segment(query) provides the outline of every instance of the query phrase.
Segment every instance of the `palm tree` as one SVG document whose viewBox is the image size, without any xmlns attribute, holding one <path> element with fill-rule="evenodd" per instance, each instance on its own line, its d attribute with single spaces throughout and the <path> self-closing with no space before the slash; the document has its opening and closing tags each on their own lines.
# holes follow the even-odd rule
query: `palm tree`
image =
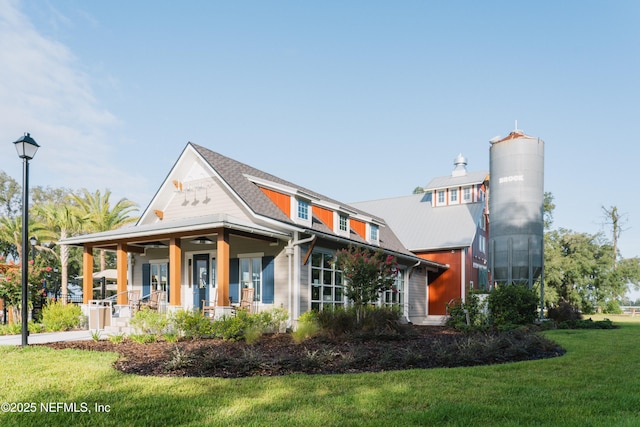
<svg viewBox="0 0 640 427">
<path fill-rule="evenodd" d="M 6 217 L 0 217 L 0 241 L 6 242 L 9 249 L 5 255 L 10 255 L 17 261 L 22 257 L 22 216 L 12 218 Z M 36 236 L 39 242 L 50 238 L 52 234 L 39 222 L 33 220 L 30 216 L 29 221 L 29 236 Z M 35 246 L 39 250 L 48 250 L 47 248 L 40 246 Z"/>
<path fill-rule="evenodd" d="M 68 205 L 61 206 L 60 204 L 53 202 L 49 202 L 36 207 L 36 214 L 42 221 L 45 228 L 55 235 L 54 240 L 58 241 L 64 239 L 75 232 L 80 231 L 85 219 L 80 213 L 77 207 Z M 68 291 L 68 268 L 70 249 L 68 245 L 62 244 L 60 248 L 61 278 L 61 293 L 63 297 L 62 301 L 66 304 Z"/>
<path fill-rule="evenodd" d="M 81 213 L 85 216 L 84 229 L 89 232 L 101 232 L 113 230 L 136 221 L 138 217 L 130 217 L 129 214 L 138 210 L 137 204 L 125 198 L 121 198 L 112 208 L 110 201 L 111 191 L 107 188 L 103 196 L 99 190 L 92 194 L 88 190 L 83 188 L 82 195 L 73 195 L 74 200 L 77 202 Z M 105 250 L 100 250 L 100 270 L 106 270 L 106 261 Z"/>
</svg>

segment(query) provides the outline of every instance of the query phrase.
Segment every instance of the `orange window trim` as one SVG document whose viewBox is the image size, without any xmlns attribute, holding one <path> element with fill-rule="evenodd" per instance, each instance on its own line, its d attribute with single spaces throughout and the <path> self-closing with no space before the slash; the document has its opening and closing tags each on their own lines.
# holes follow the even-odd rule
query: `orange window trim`
<svg viewBox="0 0 640 427">
<path fill-rule="evenodd" d="M 312 206 L 312 211 L 314 215 L 324 223 L 327 227 L 333 231 L 334 225 L 333 221 L 334 215 L 333 211 L 328 209 L 317 206 Z"/>
<path fill-rule="evenodd" d="M 351 227 L 358 235 L 364 239 L 366 239 L 366 224 L 362 221 L 351 218 L 350 220 L 351 226 Z"/>
<path fill-rule="evenodd" d="M 279 209 L 283 211 L 283 212 L 287 217 L 291 217 L 291 205 L 290 196 L 276 191 L 261 187 L 260 188 L 263 192 Z"/>
</svg>

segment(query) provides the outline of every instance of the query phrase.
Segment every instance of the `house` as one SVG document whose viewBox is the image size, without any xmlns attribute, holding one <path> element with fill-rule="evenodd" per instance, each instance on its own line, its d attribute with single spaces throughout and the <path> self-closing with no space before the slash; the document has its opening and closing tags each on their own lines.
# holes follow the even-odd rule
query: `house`
<svg viewBox="0 0 640 427">
<path fill-rule="evenodd" d="M 353 244 L 383 251 L 396 257 L 400 267 L 395 290 L 382 295 L 382 303 L 400 306 L 407 321 L 424 324 L 427 320 L 426 290 L 430 280 L 448 269 L 444 263 L 417 256 L 404 246 L 384 219 L 299 186 L 193 143 L 188 143 L 159 189 L 134 226 L 105 232 L 71 237 L 61 243 L 83 247 L 84 304 L 88 304 L 92 289 L 93 257 L 96 250 L 116 251 L 117 270 L 117 306 L 127 306 L 129 291 L 137 291 L 145 298 L 157 290 L 166 291 L 169 310 L 199 309 L 215 300 L 216 316 L 231 313 L 233 304 L 239 302 L 242 288 L 253 289 L 253 308 L 258 311 L 273 308 L 285 308 L 294 322 L 302 313 L 312 309 L 321 310 L 346 305 L 342 275 L 335 265 L 335 251 Z"/>
<path fill-rule="evenodd" d="M 383 218 L 394 231 L 404 246 L 419 257 L 450 266 L 429 282 L 427 315 L 429 319 L 439 322 L 444 321 L 447 304 L 453 300 L 465 300 L 467 289 L 486 289 L 488 281 L 487 275 L 488 235 L 487 210 L 487 195 L 489 171 L 467 172 L 467 161 L 461 154 L 456 157 L 451 175 L 433 178 L 424 188 L 424 193 L 400 197 L 355 203 L 350 205 Z"/>
</svg>

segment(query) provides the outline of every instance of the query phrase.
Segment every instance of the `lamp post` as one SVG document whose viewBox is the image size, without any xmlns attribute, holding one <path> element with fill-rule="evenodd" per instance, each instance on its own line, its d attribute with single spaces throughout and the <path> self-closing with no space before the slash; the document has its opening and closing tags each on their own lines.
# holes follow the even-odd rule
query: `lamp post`
<svg viewBox="0 0 640 427">
<path fill-rule="evenodd" d="M 35 155 L 39 146 L 29 133 L 26 134 L 14 142 L 19 158 L 23 159 L 23 186 L 22 209 L 22 253 L 20 253 L 22 269 L 22 305 L 21 309 L 22 319 L 22 346 L 28 346 L 28 254 L 28 247 L 29 241 L 27 237 L 28 231 L 28 189 L 29 167 L 29 162 Z"/>
</svg>

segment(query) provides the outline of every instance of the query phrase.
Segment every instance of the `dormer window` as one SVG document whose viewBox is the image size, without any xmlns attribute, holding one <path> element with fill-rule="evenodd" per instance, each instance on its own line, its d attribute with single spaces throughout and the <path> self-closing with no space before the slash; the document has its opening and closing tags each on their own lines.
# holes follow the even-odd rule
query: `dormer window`
<svg viewBox="0 0 640 427">
<path fill-rule="evenodd" d="M 456 189 L 451 189 L 450 192 L 450 202 L 453 203 L 457 203 L 458 201 L 458 190 Z"/>
<path fill-rule="evenodd" d="M 437 192 L 437 205 L 441 205 L 445 203 L 445 192 L 444 190 L 440 190 L 438 191 Z"/>
<path fill-rule="evenodd" d="M 379 240 L 379 229 L 377 225 L 373 224 L 371 224 L 370 227 L 370 240 L 373 242 L 378 242 Z"/>
<path fill-rule="evenodd" d="M 297 218 L 301 220 L 308 221 L 309 219 L 309 204 L 307 201 L 303 200 L 298 200 L 297 203 Z"/>
<path fill-rule="evenodd" d="M 348 217 L 345 215 L 339 214 L 339 227 L 338 227 L 340 232 L 347 232 L 348 230 Z"/>
<path fill-rule="evenodd" d="M 466 187 L 464 188 L 463 189 L 463 201 L 466 203 L 471 202 L 471 189 L 470 187 Z"/>
</svg>

